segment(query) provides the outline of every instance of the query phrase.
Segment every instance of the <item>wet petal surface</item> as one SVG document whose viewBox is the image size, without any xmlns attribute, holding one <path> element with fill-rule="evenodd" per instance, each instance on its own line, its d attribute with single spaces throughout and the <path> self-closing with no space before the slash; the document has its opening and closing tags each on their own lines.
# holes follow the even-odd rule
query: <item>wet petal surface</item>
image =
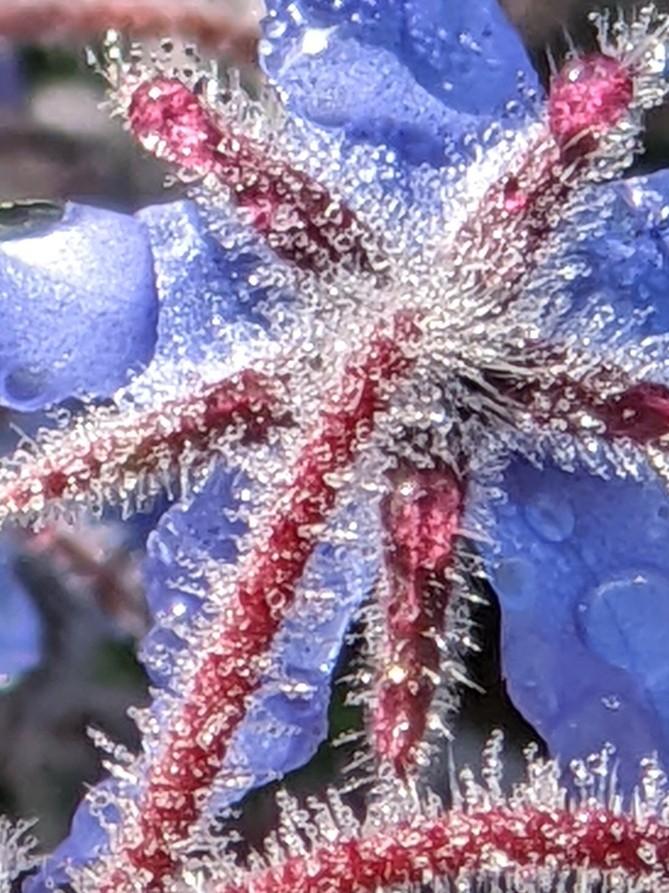
<svg viewBox="0 0 669 893">
<path fill-rule="evenodd" d="M 0 404 L 24 411 L 41 408 L 72 396 L 108 396 L 151 360 L 155 341 L 158 304 L 154 284 L 153 260 L 145 228 L 131 217 L 69 202 L 59 223 L 49 224 L 39 233 L 0 241 L 0 296 L 3 308 L 3 324 L 0 333 Z"/>
</svg>

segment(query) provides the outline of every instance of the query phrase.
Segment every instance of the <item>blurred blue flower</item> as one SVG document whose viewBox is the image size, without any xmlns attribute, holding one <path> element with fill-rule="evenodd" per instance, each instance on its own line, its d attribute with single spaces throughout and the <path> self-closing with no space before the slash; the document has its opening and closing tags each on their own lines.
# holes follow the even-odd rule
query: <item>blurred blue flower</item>
<svg viewBox="0 0 669 893">
<path fill-rule="evenodd" d="M 0 38 L 0 114 L 3 108 L 13 109 L 19 107 L 22 101 L 24 92 L 24 83 L 18 54 L 9 43 Z"/>
<path fill-rule="evenodd" d="M 5 535 L 0 543 L 0 615 L 4 619 L 0 628 L 0 694 L 39 662 L 41 650 L 41 626 L 37 608 L 25 589 L 15 570 L 14 563 L 16 556 L 10 539 Z"/>
</svg>

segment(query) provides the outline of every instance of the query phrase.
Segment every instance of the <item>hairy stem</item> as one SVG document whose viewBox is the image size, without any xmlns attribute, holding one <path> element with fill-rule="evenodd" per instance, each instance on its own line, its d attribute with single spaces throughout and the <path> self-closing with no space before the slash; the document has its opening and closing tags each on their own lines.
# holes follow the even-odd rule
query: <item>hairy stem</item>
<svg viewBox="0 0 669 893">
<path fill-rule="evenodd" d="M 296 586 L 318 540 L 323 523 L 334 506 L 337 488 L 331 476 L 346 469 L 354 460 L 358 449 L 374 425 L 375 417 L 383 407 L 386 390 L 410 371 L 412 362 L 398 345 L 416 340 L 414 325 L 401 316 L 396 319 L 392 336 L 374 336 L 363 361 L 350 360 L 334 399 L 324 409 L 316 430 L 309 436 L 297 460 L 293 480 L 285 492 L 276 494 L 280 509 L 270 524 L 269 533 L 244 560 L 232 599 L 211 634 L 212 648 L 207 650 L 186 687 L 184 698 L 167 730 L 157 758 L 148 771 L 147 783 L 139 805 L 139 826 L 131 835 L 133 843 L 124 847 L 117 860 L 147 874 L 147 890 L 158 891 L 175 868 L 174 847 L 188 836 L 199 816 L 203 800 L 223 762 L 233 734 L 248 710 L 248 701 L 262 680 L 261 664 L 292 603 Z M 129 876 L 120 868 L 101 893 L 113 890 Z"/>
<path fill-rule="evenodd" d="M 173 475 L 212 461 L 221 438 L 237 426 L 241 436 L 252 438 L 262 436 L 268 424 L 277 422 L 275 388 L 256 373 L 248 370 L 238 376 L 197 388 L 183 396 L 166 400 L 147 410 L 123 411 L 117 408 L 95 407 L 75 418 L 73 424 L 63 430 L 44 430 L 36 442 L 18 450 L 0 469 L 0 523 L 10 520 L 43 525 L 49 515 L 78 507 L 97 509 L 104 504 L 124 504 L 138 489 L 146 496 L 154 495 Z"/>
<path fill-rule="evenodd" d="M 382 889 L 413 889 L 417 886 L 488 878 L 508 878 L 514 890 L 513 877 L 525 878 L 522 889 L 558 889 L 552 885 L 531 887 L 527 882 L 542 876 L 572 881 L 567 889 L 580 889 L 578 878 L 600 879 L 604 886 L 617 873 L 624 878 L 658 883 L 642 889 L 664 889 L 660 882 L 669 880 L 669 828 L 656 818 L 639 822 L 595 805 L 570 810 L 525 807 L 517 810 L 506 806 L 468 812 L 453 810 L 435 819 L 419 819 L 389 826 L 379 833 L 317 846 L 306 856 L 289 856 L 269 868 L 250 873 L 228 885 L 220 885 L 215 893 L 352 893 L 370 893 Z"/>
<path fill-rule="evenodd" d="M 228 190 L 233 203 L 245 212 L 252 225 L 267 241 L 277 254 L 299 267 L 321 273 L 340 264 L 352 270 L 372 270 L 373 260 L 369 253 L 370 236 L 352 211 L 319 183 L 286 162 L 274 158 L 269 148 L 236 131 L 203 103 L 188 86 L 177 78 L 154 77 L 138 84 L 132 92 L 127 113 L 131 131 L 141 144 L 156 156 L 192 174 L 213 177 Z"/>
<path fill-rule="evenodd" d="M 380 759 L 389 761 L 400 775 L 406 774 L 415 764 L 417 749 L 425 734 L 429 711 L 440 677 L 440 641 L 451 590 L 451 583 L 446 576 L 454 557 L 454 547 L 462 509 L 463 496 L 461 483 L 451 470 L 401 468 L 393 474 L 393 491 L 385 502 L 383 514 L 386 536 L 387 588 L 382 605 L 385 617 L 385 631 L 382 655 L 382 666 L 373 700 L 372 730 L 375 749 Z"/>
</svg>

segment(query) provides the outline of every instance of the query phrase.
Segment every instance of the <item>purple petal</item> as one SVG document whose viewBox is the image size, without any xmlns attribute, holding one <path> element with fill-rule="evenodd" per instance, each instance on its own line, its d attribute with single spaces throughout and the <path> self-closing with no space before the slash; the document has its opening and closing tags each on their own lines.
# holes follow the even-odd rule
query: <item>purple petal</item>
<svg viewBox="0 0 669 893">
<path fill-rule="evenodd" d="M 72 396 L 108 396 L 151 359 L 155 341 L 158 306 L 155 292 L 152 256 L 146 231 L 133 217 L 68 202 L 62 220 L 39 234 L 0 242 L 0 294 L 3 304 L 3 324 L 0 333 L 0 404 L 24 411 L 45 407 Z"/>
<path fill-rule="evenodd" d="M 552 753 L 566 760 L 599 750 L 608 741 L 616 746 L 623 784 L 630 786 L 638 779 L 638 760 L 656 750 L 666 764 L 669 757 L 669 661 L 666 648 L 666 630 L 669 626 L 669 499 L 663 486 L 651 477 L 642 483 L 618 479 L 604 480 L 584 472 L 566 473 L 551 467 L 540 470 L 516 459 L 506 471 L 503 485 L 509 501 L 492 505 L 494 522 L 490 533 L 498 548 L 485 554 L 492 584 L 499 597 L 503 621 L 503 669 L 513 701 L 524 716 L 546 740 Z"/>
<path fill-rule="evenodd" d="M 156 285 L 160 300 L 156 360 L 188 361 L 199 362 L 210 356 L 213 349 L 223 354 L 231 341 L 252 337 L 260 321 L 255 311 L 258 302 L 266 298 L 265 289 L 249 284 L 249 278 L 258 265 L 259 259 L 252 251 L 234 244 L 224 248 L 219 240 L 211 235 L 195 204 L 183 201 L 145 208 L 136 215 L 148 232 L 155 261 Z"/>
<path fill-rule="evenodd" d="M 494 0 L 477 0 L 471 3 L 445 3 L 441 0 L 379 0 L 375 3 L 353 0 L 335 5 L 321 0 L 299 0 L 288 5 L 280 0 L 270 0 L 261 49 L 262 64 L 269 75 L 286 93 L 291 110 L 322 126 L 343 128 L 351 140 L 389 145 L 411 163 L 445 164 L 450 159 L 443 149 L 446 138 L 459 136 L 471 127 L 476 117 L 498 113 L 505 102 L 518 96 L 518 71 L 522 71 L 526 82 L 536 87 L 537 81 L 518 36 Z"/>
</svg>

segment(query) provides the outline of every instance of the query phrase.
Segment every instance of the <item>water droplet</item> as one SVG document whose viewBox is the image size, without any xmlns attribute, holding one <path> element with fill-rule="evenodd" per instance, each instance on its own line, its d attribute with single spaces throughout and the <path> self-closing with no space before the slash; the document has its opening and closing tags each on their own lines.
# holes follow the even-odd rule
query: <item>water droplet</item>
<svg viewBox="0 0 669 893">
<path fill-rule="evenodd" d="M 493 576 L 493 583 L 505 609 L 527 610 L 534 602 L 538 589 L 534 564 L 522 558 L 515 557 L 501 561 L 494 571 Z"/>
<path fill-rule="evenodd" d="M 609 695 L 605 696 L 601 699 L 603 705 L 608 709 L 613 711 L 617 711 L 621 706 L 621 701 L 619 697 L 614 694 Z"/>
<path fill-rule="evenodd" d="M 546 541 L 554 543 L 563 542 L 571 536 L 574 530 L 575 518 L 571 503 L 566 495 L 556 488 L 550 491 L 539 491 L 533 494 L 525 507 L 525 517 L 531 528 Z"/>
<path fill-rule="evenodd" d="M 644 863 L 651 866 L 657 864 L 657 852 L 655 846 L 649 842 L 644 842 L 637 850 L 637 854 Z"/>
<path fill-rule="evenodd" d="M 46 373 L 42 370 L 35 367 L 24 366 L 13 369 L 6 375 L 4 383 L 5 392 L 12 402 L 24 401 L 28 403 L 37 399 L 41 394 L 45 386 Z"/>
<path fill-rule="evenodd" d="M 304 31 L 302 38 L 302 52 L 306 55 L 319 55 L 327 49 L 331 33 L 335 29 L 329 28 L 310 28 Z"/>
<path fill-rule="evenodd" d="M 637 569 L 611 578 L 593 589 L 579 606 L 576 616 L 577 625 L 589 647 L 610 664 L 641 674 L 648 682 L 666 662 L 666 629 L 669 622 L 669 577 L 654 570 Z"/>
</svg>

